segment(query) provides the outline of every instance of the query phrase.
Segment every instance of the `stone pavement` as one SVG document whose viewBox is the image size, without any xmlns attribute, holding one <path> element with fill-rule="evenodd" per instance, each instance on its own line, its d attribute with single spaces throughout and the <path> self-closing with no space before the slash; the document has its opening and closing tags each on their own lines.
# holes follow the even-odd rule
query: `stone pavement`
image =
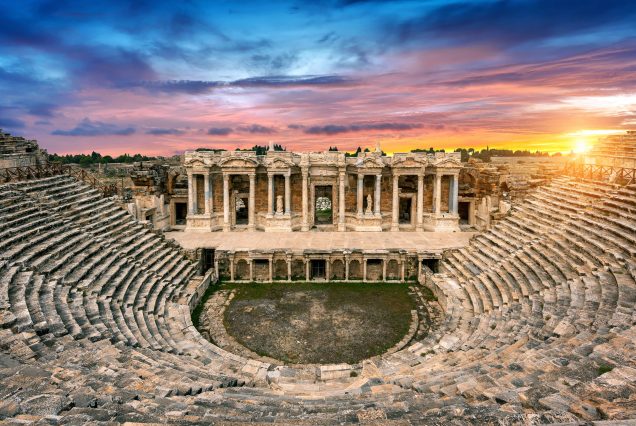
<svg viewBox="0 0 636 426">
<path fill-rule="evenodd" d="M 365 250 L 390 249 L 402 249 L 413 252 L 418 251 L 439 251 L 467 246 L 470 238 L 476 233 L 470 232 L 447 233 L 437 232 L 285 232 L 276 233 L 254 232 L 184 232 L 175 231 L 165 233 L 166 238 L 174 239 L 184 248 L 188 250 L 199 248 L 213 248 L 219 250 L 266 250 L 270 249 L 285 250 L 301 250 L 305 249 L 324 250 L 360 249 Z"/>
</svg>

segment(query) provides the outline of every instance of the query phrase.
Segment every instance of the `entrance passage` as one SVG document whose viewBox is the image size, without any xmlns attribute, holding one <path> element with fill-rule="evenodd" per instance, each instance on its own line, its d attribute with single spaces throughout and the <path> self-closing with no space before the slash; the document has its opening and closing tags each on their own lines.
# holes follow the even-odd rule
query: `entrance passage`
<svg viewBox="0 0 636 426">
<path fill-rule="evenodd" d="M 332 186 L 315 186 L 314 224 L 319 225 L 326 225 L 333 224 L 333 212 L 332 207 L 333 203 L 332 192 Z"/>
<path fill-rule="evenodd" d="M 311 260 L 311 278 L 314 279 L 325 279 L 326 277 L 326 262 L 327 261 L 318 259 L 319 260 Z"/>
<path fill-rule="evenodd" d="M 238 225 L 247 225 L 249 220 L 248 209 L 248 197 L 246 196 L 237 195 L 236 198 L 236 210 L 235 208 L 236 213 L 235 222 Z"/>
<path fill-rule="evenodd" d="M 459 202 L 458 205 L 458 212 L 460 219 L 460 223 L 463 224 L 469 224 L 469 220 L 470 202 Z"/>
<path fill-rule="evenodd" d="M 214 262 L 215 250 L 213 249 L 208 249 L 204 248 L 203 250 L 202 248 L 201 265 L 202 273 L 204 273 L 208 270 L 214 267 Z"/>
<path fill-rule="evenodd" d="M 187 203 L 176 203 L 174 204 L 175 212 L 175 225 L 186 225 L 187 207 Z"/>
<path fill-rule="evenodd" d="M 412 224 L 412 214 L 411 216 L 412 208 L 412 198 L 399 198 L 399 224 Z"/>
<path fill-rule="evenodd" d="M 423 259 L 422 262 L 422 266 L 427 268 L 431 270 L 434 274 L 439 272 L 439 260 L 437 259 Z"/>
</svg>

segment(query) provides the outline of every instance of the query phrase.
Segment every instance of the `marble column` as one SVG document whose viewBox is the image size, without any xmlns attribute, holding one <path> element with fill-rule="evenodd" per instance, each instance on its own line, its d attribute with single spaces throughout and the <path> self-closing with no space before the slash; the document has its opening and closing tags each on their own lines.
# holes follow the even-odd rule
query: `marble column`
<svg viewBox="0 0 636 426">
<path fill-rule="evenodd" d="M 452 175 L 451 180 L 452 185 L 451 185 L 450 210 L 451 213 L 457 215 L 458 213 L 458 196 L 459 180 L 459 176 L 455 174 L 456 175 Z"/>
<path fill-rule="evenodd" d="M 399 175 L 394 174 L 393 177 L 392 202 L 392 220 L 391 231 L 399 231 Z"/>
<path fill-rule="evenodd" d="M 196 199 L 195 184 L 196 180 L 194 175 L 190 172 L 188 175 L 188 215 L 192 215 L 196 214 L 195 205 Z"/>
<path fill-rule="evenodd" d="M 331 263 L 329 258 L 325 259 L 325 278 L 328 282 L 330 280 L 331 268 Z"/>
<path fill-rule="evenodd" d="M 287 267 L 287 281 L 290 282 L 291 282 L 292 278 L 292 261 L 291 257 L 287 257 L 286 259 Z"/>
<path fill-rule="evenodd" d="M 252 282 L 254 281 L 254 274 L 253 265 L 253 261 L 252 259 L 248 259 L 249 269 L 249 281 Z"/>
<path fill-rule="evenodd" d="M 418 275 L 417 277 L 418 283 L 422 272 L 422 260 L 418 255 Z"/>
<path fill-rule="evenodd" d="M 367 260 L 365 257 L 363 260 L 363 282 L 366 282 L 367 280 Z"/>
<path fill-rule="evenodd" d="M 310 265 L 311 261 L 308 259 L 306 259 L 305 262 L 305 269 L 306 281 L 309 282 L 310 280 Z"/>
<path fill-rule="evenodd" d="M 423 211 L 424 189 L 424 178 L 423 174 L 419 174 L 418 177 L 417 203 L 417 211 L 416 230 L 422 230 L 423 222 Z"/>
<path fill-rule="evenodd" d="M 363 214 L 363 183 L 364 175 L 359 173 L 358 175 L 357 184 L 357 212 L 358 216 L 362 216 Z"/>
<path fill-rule="evenodd" d="M 307 168 L 302 168 L 302 220 L 301 231 L 309 231 L 308 218 L 308 176 L 309 172 Z"/>
<path fill-rule="evenodd" d="M 274 186 L 274 175 L 270 173 L 268 173 L 268 206 L 267 215 L 271 217 L 273 214 L 273 208 Z"/>
<path fill-rule="evenodd" d="M 230 281 L 234 281 L 235 279 L 234 263 L 234 259 L 233 257 L 234 256 L 230 257 Z"/>
<path fill-rule="evenodd" d="M 291 212 L 291 190 L 290 177 L 290 173 L 286 173 L 288 174 L 285 174 L 285 182 L 284 180 L 285 188 L 285 214 L 290 216 Z"/>
<path fill-rule="evenodd" d="M 338 220 L 338 231 L 345 231 L 345 183 L 346 175 L 345 171 L 340 171 L 339 176 L 339 197 Z"/>
<path fill-rule="evenodd" d="M 377 174 L 375 178 L 375 184 L 374 215 L 379 216 L 381 212 L 381 203 L 380 205 L 381 197 L 381 174 Z"/>
<path fill-rule="evenodd" d="M 350 260 L 351 259 L 345 258 L 345 259 L 345 281 L 348 281 L 349 279 Z"/>
<path fill-rule="evenodd" d="M 269 258 L 269 282 L 272 282 L 273 280 L 273 258 Z"/>
<path fill-rule="evenodd" d="M 386 281 L 387 271 L 387 259 L 382 259 L 382 267 L 383 281 Z"/>
<path fill-rule="evenodd" d="M 248 230 L 253 231 L 255 228 L 255 187 L 255 183 L 256 173 L 249 173 L 249 189 L 248 212 Z"/>
<path fill-rule="evenodd" d="M 434 213 L 437 215 L 441 214 L 441 181 L 442 175 L 438 173 L 435 175 L 434 186 Z"/>
<path fill-rule="evenodd" d="M 405 281 L 405 267 L 406 261 L 407 260 L 403 259 L 401 261 L 400 281 L 403 282 Z"/>
<path fill-rule="evenodd" d="M 213 197 L 212 195 L 211 176 L 207 172 L 204 176 L 204 185 L 205 207 L 205 214 L 208 215 L 212 213 L 212 201 Z"/>
<path fill-rule="evenodd" d="M 225 173 L 223 175 L 223 206 L 224 210 L 223 223 L 223 231 L 230 231 L 230 205 L 229 182 L 229 175 Z"/>
</svg>

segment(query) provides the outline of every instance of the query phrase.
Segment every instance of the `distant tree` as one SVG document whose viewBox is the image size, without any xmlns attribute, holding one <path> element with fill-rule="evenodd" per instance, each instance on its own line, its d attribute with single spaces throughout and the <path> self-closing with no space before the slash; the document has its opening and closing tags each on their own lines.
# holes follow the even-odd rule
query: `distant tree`
<svg viewBox="0 0 636 426">
<path fill-rule="evenodd" d="M 337 152 L 339 151 L 337 146 L 333 146 L 333 147 L 330 146 L 328 150 L 328 151 L 333 152 Z"/>
</svg>

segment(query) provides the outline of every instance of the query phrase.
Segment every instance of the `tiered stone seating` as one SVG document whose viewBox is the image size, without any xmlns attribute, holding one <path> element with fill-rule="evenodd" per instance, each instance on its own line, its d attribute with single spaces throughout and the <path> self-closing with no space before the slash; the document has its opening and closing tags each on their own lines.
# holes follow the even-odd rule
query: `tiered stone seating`
<svg viewBox="0 0 636 426">
<path fill-rule="evenodd" d="M 457 422 L 514 424 L 539 422 L 566 423 L 635 417 L 636 349 L 636 188 L 559 178 L 534 193 L 489 231 L 474 238 L 466 248 L 445 254 L 441 274 L 434 275 L 432 286 L 444 313 L 439 326 L 399 351 L 343 368 L 344 374 L 331 378 L 316 367 L 272 366 L 231 354 L 204 339 L 191 324 L 190 299 L 202 279 L 172 243 L 145 228 L 113 202 L 73 178 L 60 176 L 0 187 L 0 389 L 0 415 L 17 421 L 42 420 L 47 413 L 66 423 L 115 422 L 201 423 L 223 421 L 301 422 L 310 419 L 330 423 L 399 419 L 416 423 Z"/>
</svg>

